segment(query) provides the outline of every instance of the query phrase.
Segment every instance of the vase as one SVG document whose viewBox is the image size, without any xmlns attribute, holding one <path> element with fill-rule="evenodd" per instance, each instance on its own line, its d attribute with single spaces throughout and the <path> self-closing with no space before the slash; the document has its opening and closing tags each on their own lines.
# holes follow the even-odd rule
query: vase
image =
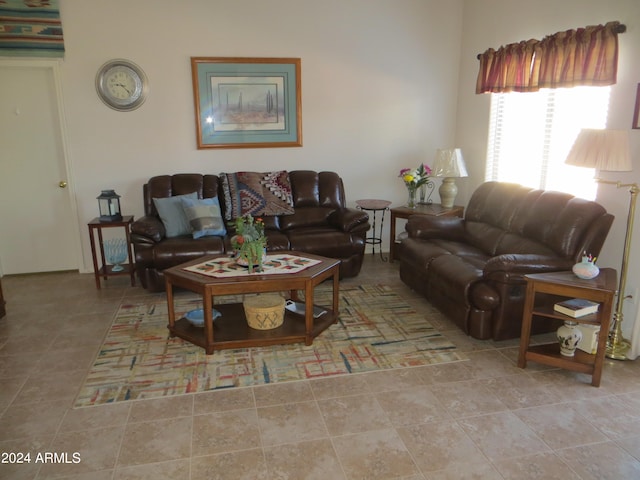
<svg viewBox="0 0 640 480">
<path fill-rule="evenodd" d="M 572 268 L 573 273 L 579 278 L 584 279 L 591 279 L 596 277 L 599 273 L 599 269 L 588 256 L 583 256 L 581 262 L 575 264 Z"/>
<path fill-rule="evenodd" d="M 125 239 L 121 238 L 111 239 L 103 241 L 104 249 L 105 259 L 114 266 L 110 269 L 114 272 L 120 272 L 124 270 L 123 264 L 128 257 L 128 245 Z"/>
<path fill-rule="evenodd" d="M 419 203 L 421 204 L 425 204 L 426 202 L 426 194 L 427 186 L 428 185 L 424 184 L 420 186 L 420 193 L 419 195 L 420 199 Z"/>
<path fill-rule="evenodd" d="M 569 357 L 573 357 L 578 344 L 582 337 L 582 333 L 576 322 L 569 321 L 565 321 L 564 324 L 559 327 L 557 331 L 557 338 L 559 342 L 561 355 Z"/>
<path fill-rule="evenodd" d="M 251 249 L 247 249 L 247 255 L 245 256 L 238 252 L 235 253 L 235 262 L 239 265 L 248 268 L 248 273 L 253 273 L 254 267 L 258 266 L 256 270 L 259 272 L 262 271 L 262 267 L 265 260 L 266 262 L 266 248 L 263 248 L 261 256 L 255 255 L 251 255 Z"/>
<path fill-rule="evenodd" d="M 408 199 L 406 207 L 411 208 L 411 209 L 416 208 L 416 189 L 414 188 L 408 188 Z"/>
</svg>

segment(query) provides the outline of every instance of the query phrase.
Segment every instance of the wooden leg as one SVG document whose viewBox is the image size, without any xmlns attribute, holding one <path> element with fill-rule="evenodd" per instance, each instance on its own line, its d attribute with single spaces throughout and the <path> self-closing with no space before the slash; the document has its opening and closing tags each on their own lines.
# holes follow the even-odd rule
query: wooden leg
<svg viewBox="0 0 640 480">
<path fill-rule="evenodd" d="M 107 272 L 107 267 L 105 258 L 104 247 L 103 237 L 101 228 L 97 229 L 98 236 L 98 240 L 100 252 L 100 256 L 102 268 L 102 272 L 104 275 L 104 279 L 106 280 L 108 279 Z"/>
<path fill-rule="evenodd" d="M 613 295 L 602 304 L 601 322 L 600 331 L 598 337 L 598 347 L 596 353 L 595 362 L 594 362 L 591 385 L 595 387 L 599 387 L 603 368 L 607 341 L 608 341 L 608 335 L 610 328 L 610 324 L 613 307 Z"/>
<path fill-rule="evenodd" d="M 396 230 L 396 218 L 393 212 L 391 213 L 390 236 L 390 247 L 389 262 L 392 263 L 395 258 L 395 252 Z"/>
<path fill-rule="evenodd" d="M 167 279 L 165 279 L 166 295 L 167 299 L 168 317 L 169 323 L 168 327 L 170 332 L 170 337 L 175 337 L 175 333 L 173 331 L 175 324 L 175 310 L 173 292 L 173 288 L 171 282 Z"/>
<path fill-rule="evenodd" d="M 312 337 L 314 320 L 313 314 L 314 302 L 314 287 L 311 281 L 307 281 L 305 287 L 305 345 L 310 346 L 313 341 L 313 335 Z"/>
<path fill-rule="evenodd" d="M 90 226 L 89 229 L 90 241 L 92 256 L 94 271 L 95 281 L 97 289 L 101 289 L 101 285 L 100 274 L 98 268 L 97 254 L 95 244 L 94 232 L 94 228 Z"/>
<path fill-rule="evenodd" d="M 213 331 L 213 314 L 212 316 L 213 300 L 212 295 L 206 292 L 205 292 L 203 296 L 204 320 L 205 341 L 206 345 L 205 349 L 207 356 L 213 353 L 214 342 Z"/>
<path fill-rule="evenodd" d="M 130 226 L 128 223 L 125 227 L 126 234 L 126 238 L 128 253 L 128 259 L 130 278 L 132 288 L 135 286 L 135 264 L 133 255 L 131 238 L 130 231 Z"/>
<path fill-rule="evenodd" d="M 336 267 L 333 277 L 333 304 L 332 306 L 334 319 L 334 323 L 337 323 L 339 314 L 339 268 Z"/>
<path fill-rule="evenodd" d="M 535 295 L 535 290 L 533 282 L 529 281 L 527 284 L 526 294 L 523 313 L 521 337 L 518 361 L 518 367 L 522 368 L 526 368 L 526 353 L 529 346 L 533 308 Z"/>
</svg>

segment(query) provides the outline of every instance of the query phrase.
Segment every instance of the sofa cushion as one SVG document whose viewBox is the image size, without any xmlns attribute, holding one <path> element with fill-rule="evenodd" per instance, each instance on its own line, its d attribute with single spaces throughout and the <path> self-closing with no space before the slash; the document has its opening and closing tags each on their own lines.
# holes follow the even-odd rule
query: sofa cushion
<svg viewBox="0 0 640 480">
<path fill-rule="evenodd" d="M 186 194 L 163 198 L 153 198 L 154 205 L 165 227 L 166 233 L 166 237 L 170 238 L 191 233 L 191 227 L 188 221 L 181 203 L 181 198 L 187 198 L 195 200 L 198 199 L 197 192 Z"/>
<path fill-rule="evenodd" d="M 197 199 L 181 198 L 183 208 L 192 230 L 192 235 L 194 239 L 200 238 L 204 236 L 224 236 L 226 231 L 222 217 L 218 197 L 213 198 Z"/>
<path fill-rule="evenodd" d="M 329 217 L 334 210 L 329 208 L 315 207 L 305 207 L 301 208 L 297 208 L 294 214 L 285 216 L 280 219 L 280 230 L 287 231 L 303 227 L 320 226 L 327 226 Z"/>
<path fill-rule="evenodd" d="M 351 235 L 337 231 L 332 227 L 303 227 L 288 231 L 287 236 L 289 240 L 291 250 L 296 251 L 300 251 L 336 258 L 344 257 L 347 252 L 354 254 L 360 250 L 358 243 L 354 241 Z"/>
<path fill-rule="evenodd" d="M 221 254 L 225 253 L 224 237 L 214 236 L 206 236 L 195 241 L 190 234 L 166 239 L 154 246 L 152 254 L 154 268 L 160 271 L 177 265 L 206 255 Z"/>
<path fill-rule="evenodd" d="M 284 171 L 274 171 L 272 172 L 247 172 L 221 173 L 225 207 L 225 219 L 230 220 L 245 215 L 262 216 L 285 215 L 294 213 L 292 193 L 288 172 Z"/>
</svg>

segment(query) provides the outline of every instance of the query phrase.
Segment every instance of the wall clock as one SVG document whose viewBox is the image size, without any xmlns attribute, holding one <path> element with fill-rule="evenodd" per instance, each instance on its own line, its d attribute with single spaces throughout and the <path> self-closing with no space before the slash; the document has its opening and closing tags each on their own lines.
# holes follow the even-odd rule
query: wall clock
<svg viewBox="0 0 640 480">
<path fill-rule="evenodd" d="M 115 59 L 107 62 L 100 67 L 96 76 L 96 89 L 99 97 L 109 107 L 119 111 L 131 111 L 141 106 L 145 101 L 148 91 L 148 80 L 143 70 L 137 65 L 130 61 L 122 59 Z"/>
</svg>

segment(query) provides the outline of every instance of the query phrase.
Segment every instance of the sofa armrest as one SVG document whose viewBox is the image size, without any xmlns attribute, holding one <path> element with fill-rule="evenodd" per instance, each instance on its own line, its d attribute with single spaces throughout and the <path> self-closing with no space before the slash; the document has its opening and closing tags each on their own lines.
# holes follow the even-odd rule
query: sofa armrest
<svg viewBox="0 0 640 480">
<path fill-rule="evenodd" d="M 166 231 L 164 225 L 160 219 L 154 216 L 147 215 L 140 218 L 132 223 L 131 227 L 132 239 L 133 243 L 156 243 L 161 241 L 166 235 Z"/>
<path fill-rule="evenodd" d="M 405 229 L 409 235 L 409 237 L 421 239 L 443 239 L 457 241 L 461 241 L 465 239 L 464 219 L 457 217 L 438 217 L 418 214 L 409 216 Z"/>
<path fill-rule="evenodd" d="M 570 270 L 573 264 L 573 260 L 559 257 L 553 257 L 548 255 L 530 254 L 504 254 L 493 257 L 486 262 L 483 271 L 484 277 L 496 280 L 515 279 L 524 282 L 524 275 L 528 274 Z"/>
<path fill-rule="evenodd" d="M 351 232 L 355 230 L 359 230 L 366 225 L 366 230 L 370 229 L 368 223 L 369 217 L 367 213 L 361 210 L 350 208 L 342 208 L 334 211 L 329 215 L 328 220 L 329 224 L 345 232 Z"/>
</svg>

